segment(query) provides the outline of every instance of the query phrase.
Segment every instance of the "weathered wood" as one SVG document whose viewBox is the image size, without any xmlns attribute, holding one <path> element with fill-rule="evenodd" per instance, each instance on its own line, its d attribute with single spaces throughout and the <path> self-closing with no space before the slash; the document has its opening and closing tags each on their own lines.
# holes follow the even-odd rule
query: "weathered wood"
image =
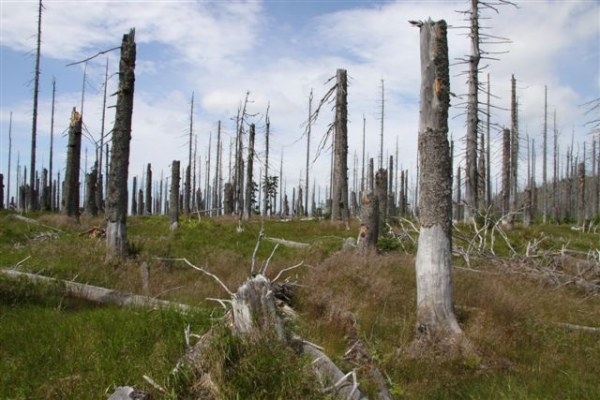
<svg viewBox="0 0 600 400">
<path fill-rule="evenodd" d="M 349 218 L 347 162 L 348 146 L 347 119 L 347 71 L 344 69 L 338 69 L 336 75 L 336 96 L 335 111 L 334 134 L 334 157 L 333 172 L 331 220 L 342 220 L 348 222 Z"/>
<path fill-rule="evenodd" d="M 462 333 L 455 316 L 452 305 L 451 253 L 452 176 L 450 150 L 447 136 L 448 130 L 448 110 L 450 102 L 448 47 L 447 46 L 447 24 L 443 20 L 435 22 L 430 20 L 420 26 L 421 79 L 419 136 L 418 140 L 419 158 L 419 210 L 421 224 L 416 261 L 417 301 L 417 330 L 419 336 L 445 338 Z"/>
<path fill-rule="evenodd" d="M 264 237 L 265 240 L 288 247 L 293 248 L 306 248 L 310 246 L 310 244 L 288 240 L 282 238 Z"/>
<path fill-rule="evenodd" d="M 84 209 L 86 214 L 93 216 L 97 216 L 98 213 L 97 196 L 96 192 L 98 187 L 98 175 L 97 168 L 98 164 L 99 163 L 95 162 L 91 172 L 86 174 L 86 192 L 85 205 Z"/>
<path fill-rule="evenodd" d="M 107 234 L 106 238 L 107 250 L 107 260 L 124 258 L 128 254 L 127 231 L 127 188 L 132 120 L 134 94 L 136 53 L 135 30 L 131 29 L 129 33 L 123 36 L 119 69 L 119 84 L 116 108 L 115 120 L 112 137 L 112 144 L 106 201 Z"/>
<path fill-rule="evenodd" d="M 82 125 L 82 121 L 80 113 L 73 107 L 69 129 L 67 151 L 67 162 L 63 192 L 63 214 L 72 217 L 79 218 L 79 179 L 81 151 Z"/>
<path fill-rule="evenodd" d="M 361 212 L 359 233 L 357 241 L 357 250 L 359 254 L 366 255 L 371 252 L 376 251 L 376 247 L 379 234 L 379 225 L 380 221 L 379 214 L 379 210 L 380 210 L 378 197 L 371 193 L 366 193 L 363 196 L 361 206 Z"/>
<path fill-rule="evenodd" d="M 194 308 L 185 304 L 171 302 L 150 297 L 121 292 L 114 290 L 96 286 L 70 281 L 61 280 L 39 275 L 8 269 L 0 269 L 0 273 L 11 277 L 18 278 L 23 277 L 34 282 L 43 282 L 51 284 L 59 284 L 64 285 L 65 294 L 71 296 L 84 299 L 101 304 L 114 304 L 120 306 L 152 308 L 170 308 L 186 312 Z"/>
<path fill-rule="evenodd" d="M 175 230 L 178 228 L 179 220 L 179 196 L 180 174 L 180 161 L 176 160 L 172 161 L 171 181 L 170 194 L 169 205 L 170 227 L 171 230 Z"/>
</svg>

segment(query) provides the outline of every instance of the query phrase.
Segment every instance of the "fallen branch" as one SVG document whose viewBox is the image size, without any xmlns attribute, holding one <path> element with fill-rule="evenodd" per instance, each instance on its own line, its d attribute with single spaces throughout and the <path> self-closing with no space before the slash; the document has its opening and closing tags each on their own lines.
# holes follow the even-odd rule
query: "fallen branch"
<svg viewBox="0 0 600 400">
<path fill-rule="evenodd" d="M 203 268 L 199 267 L 195 265 L 185 258 L 161 258 L 157 257 L 156 259 L 164 261 L 183 261 L 189 266 L 213 278 L 216 282 L 220 284 L 223 289 L 230 295 L 233 296 L 233 293 L 217 276 Z"/>
<path fill-rule="evenodd" d="M 600 333 L 600 327 L 596 327 L 584 326 L 567 323 L 557 322 L 553 322 L 553 326 L 554 325 L 565 328 L 569 330 L 581 331 L 593 333 Z"/>
</svg>

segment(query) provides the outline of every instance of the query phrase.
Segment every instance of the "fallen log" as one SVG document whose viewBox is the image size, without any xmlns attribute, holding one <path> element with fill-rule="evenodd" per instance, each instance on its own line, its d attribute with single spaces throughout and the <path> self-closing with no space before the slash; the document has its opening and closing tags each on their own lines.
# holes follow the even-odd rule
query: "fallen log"
<svg viewBox="0 0 600 400">
<path fill-rule="evenodd" d="M 265 240 L 288 247 L 295 248 L 305 248 L 310 246 L 310 244 L 306 243 L 292 241 L 281 238 L 265 237 Z"/>
<path fill-rule="evenodd" d="M 63 285 L 65 291 L 65 295 L 84 299 L 101 304 L 114 304 L 120 306 L 151 308 L 169 308 L 185 312 L 192 311 L 193 307 L 185 304 L 177 303 L 134 294 L 121 292 L 114 290 L 86 284 L 52 278 L 37 274 L 28 273 L 10 269 L 1 269 L 0 273 L 8 276 L 17 278 L 22 277 L 34 282 L 43 282 L 53 284 L 59 284 Z"/>
</svg>

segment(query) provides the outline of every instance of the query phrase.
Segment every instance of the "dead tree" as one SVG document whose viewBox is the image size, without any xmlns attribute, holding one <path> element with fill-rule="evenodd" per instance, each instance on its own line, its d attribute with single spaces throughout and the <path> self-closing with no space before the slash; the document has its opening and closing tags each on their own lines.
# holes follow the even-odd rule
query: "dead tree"
<svg viewBox="0 0 600 400">
<path fill-rule="evenodd" d="M 547 170 L 547 105 L 547 87 L 545 84 L 544 91 L 544 112 L 543 135 L 542 174 L 542 213 L 543 223 L 547 223 L 548 211 L 548 193 Z"/>
<path fill-rule="evenodd" d="M 4 187 L 5 189 L 4 182 L 4 175 L 0 173 L 0 210 L 2 210 L 5 208 L 4 201 Z"/>
<path fill-rule="evenodd" d="M 309 176 L 310 166 L 309 162 L 310 158 L 310 140 L 312 124 L 310 118 L 312 111 L 312 107 L 313 93 L 312 88 L 309 96 L 308 115 L 309 117 L 307 123 L 307 146 L 306 155 L 305 178 L 305 203 L 306 207 L 305 214 L 307 217 L 309 214 L 308 200 L 309 198 Z M 265 177 L 269 176 L 265 172 Z"/>
<path fill-rule="evenodd" d="M 79 216 L 79 177 L 81 153 L 82 125 L 81 114 L 73 107 L 69 129 L 69 134 L 67 152 L 67 162 L 63 192 L 63 214 L 78 220 Z"/>
<path fill-rule="evenodd" d="M 503 129 L 502 144 L 502 182 L 501 205 L 502 214 L 505 216 L 509 213 L 510 201 L 510 148 L 511 150 L 510 141 L 510 129 Z M 509 222 L 506 218 L 505 222 Z"/>
<path fill-rule="evenodd" d="M 347 119 L 347 72 L 343 69 L 338 69 L 336 75 L 336 95 L 335 110 L 334 133 L 334 164 L 332 190 L 332 212 L 331 216 L 332 220 L 342 220 L 349 223 L 347 162 L 348 146 Z"/>
<path fill-rule="evenodd" d="M 377 195 L 376 197 L 373 192 L 365 193 L 362 198 L 360 212 L 360 224 L 359 233 L 357 241 L 357 250 L 359 254 L 367 255 L 376 250 L 379 233 L 380 221 L 379 212 L 380 208 Z"/>
<path fill-rule="evenodd" d="M 54 127 L 55 105 L 56 83 L 55 79 L 53 78 L 52 100 L 51 111 L 50 137 L 49 158 L 49 170 L 48 183 L 49 187 L 48 190 L 49 194 L 47 203 L 44 203 L 44 209 L 47 211 L 54 211 L 54 207 L 52 199 L 53 185 L 53 156 L 54 134 Z"/>
<path fill-rule="evenodd" d="M 419 200 L 420 230 L 416 260 L 417 302 L 417 334 L 419 339 L 425 338 L 451 342 L 463 333 L 454 314 L 452 300 L 451 250 L 452 177 L 450 149 L 447 135 L 448 131 L 448 109 L 450 104 L 449 69 L 446 21 L 418 22 L 420 29 L 421 79 L 419 135 L 418 143 L 419 153 Z"/>
<path fill-rule="evenodd" d="M 183 211 L 185 215 L 189 217 L 191 210 L 190 208 L 192 192 L 191 181 L 192 155 L 193 126 L 194 99 L 194 93 L 192 93 L 191 101 L 190 116 L 189 134 L 188 151 L 188 164 L 185 171 L 184 193 L 183 200 Z"/>
<path fill-rule="evenodd" d="M 375 178 L 375 196 L 377 199 L 378 204 L 379 226 L 384 227 L 387 221 L 388 193 L 388 186 L 387 171 L 382 168 L 377 171 Z"/>
<path fill-rule="evenodd" d="M 180 175 L 180 161 L 174 160 L 172 163 L 171 178 L 171 182 L 169 204 L 170 228 L 171 230 L 175 230 L 178 228 L 179 220 L 179 197 Z"/>
<path fill-rule="evenodd" d="M 12 202 L 10 196 L 11 182 L 12 152 L 12 112 L 10 112 L 9 120 L 8 141 L 8 163 L 7 172 L 8 170 L 7 176 L 6 197 L 6 201 L 7 207 L 11 207 L 10 206 Z"/>
<path fill-rule="evenodd" d="M 107 227 L 106 231 L 107 247 L 107 260 L 124 258 L 127 254 L 128 249 L 127 240 L 127 187 L 131 134 L 135 77 L 136 48 L 135 37 L 135 29 L 131 29 L 129 33 L 124 35 L 122 40 L 119 70 L 119 84 L 116 108 L 115 121 L 112 134 L 112 148 L 106 203 L 106 211 Z"/>
<path fill-rule="evenodd" d="M 98 215 L 98 207 L 96 201 L 97 198 L 96 193 L 98 185 L 98 164 L 99 163 L 95 162 L 91 171 L 86 174 L 85 185 L 86 183 L 86 190 L 85 203 L 84 210 L 86 214 L 94 217 Z"/>
<path fill-rule="evenodd" d="M 32 119 L 31 153 L 30 168 L 29 193 L 27 199 L 27 206 L 29 209 L 34 211 L 38 209 L 37 194 L 35 192 L 36 172 L 36 150 L 37 128 L 38 106 L 40 69 L 41 47 L 41 39 L 42 13 L 43 7 L 42 0 L 39 0 L 38 11 L 37 37 L 36 56 L 35 60 L 34 81 L 33 106 Z"/>
<path fill-rule="evenodd" d="M 146 175 L 145 196 L 145 214 L 148 215 L 152 214 L 152 172 L 151 165 L 149 162 L 147 165 Z"/>
<path fill-rule="evenodd" d="M 518 206 L 518 175 L 519 153 L 519 141 L 518 118 L 518 106 L 516 92 L 516 80 L 513 74 L 511 80 L 511 133 L 510 156 L 510 215 L 509 217 L 511 224 L 514 223 L 515 216 Z"/>
<path fill-rule="evenodd" d="M 132 215 L 136 215 L 138 214 L 137 193 L 137 176 L 133 177 L 132 189 L 131 200 L 131 213 Z"/>
<path fill-rule="evenodd" d="M 103 87 L 103 93 L 102 114 L 101 121 L 100 140 L 98 150 L 98 181 L 97 198 L 96 203 L 100 210 L 104 212 L 104 194 L 103 171 L 102 173 L 105 154 L 104 151 L 105 122 L 106 116 L 107 84 L 108 80 L 108 58 L 106 61 L 104 82 Z M 108 164 L 108 152 L 106 152 L 106 164 Z"/>
<path fill-rule="evenodd" d="M 247 174 L 245 195 L 244 212 L 244 219 L 247 220 L 251 218 L 252 212 L 252 204 L 254 187 L 253 174 L 254 149 L 255 135 L 255 124 L 251 124 L 249 130 L 249 138 L 247 160 Z"/>
<path fill-rule="evenodd" d="M 586 180 L 585 171 L 585 162 L 578 163 L 578 172 L 577 177 L 578 181 L 577 194 L 578 192 L 577 211 L 577 219 L 578 225 L 584 227 L 587 218 L 586 213 L 586 205 L 585 198 L 586 200 L 585 191 L 585 178 Z"/>
</svg>

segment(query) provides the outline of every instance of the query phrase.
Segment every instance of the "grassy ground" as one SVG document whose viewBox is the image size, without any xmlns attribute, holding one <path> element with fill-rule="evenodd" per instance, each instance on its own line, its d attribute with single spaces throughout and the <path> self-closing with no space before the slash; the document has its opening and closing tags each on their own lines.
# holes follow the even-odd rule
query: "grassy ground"
<svg viewBox="0 0 600 400">
<path fill-rule="evenodd" d="M 532 274 L 533 264 L 571 273 L 599 274 L 597 263 L 584 254 L 598 246 L 598 234 L 573 231 L 567 226 L 520 227 L 508 233 L 508 241 L 495 236 L 494 258 L 489 246 L 476 252 L 468 247 L 474 235 L 472 227 L 459 227 L 455 241 L 454 299 L 460 323 L 477 354 L 458 359 L 416 357 L 406 351 L 414 336 L 415 315 L 414 250 L 404 228 L 396 230 L 403 243 L 391 238 L 381 242 L 388 251 L 367 259 L 338 251 L 346 237 L 355 236 L 356 225 L 349 232 L 336 223 L 309 221 L 245 223 L 243 233 L 236 232 L 237 221 L 229 219 L 185 221 L 177 232 L 169 232 L 167 219 L 160 217 L 129 218 L 129 237 L 135 257 L 117 266 L 103 263 L 104 241 L 81 234 L 103 221 L 83 218 L 79 225 L 56 215 L 27 215 L 45 225 L 22 222 L 9 213 L 0 213 L 0 268 L 20 266 L 21 270 L 143 294 L 199 306 L 199 312 L 184 316 L 168 311 L 130 310 L 95 306 L 63 297 L 57 288 L 33 286 L 0 278 L 0 399 L 61 398 L 101 398 L 116 385 L 129 384 L 152 390 L 140 376 L 147 374 L 172 391 L 168 398 L 187 398 L 183 382 L 172 382 L 169 373 L 184 350 L 183 327 L 190 323 L 193 332 L 204 333 L 221 312 L 217 304 L 204 299 L 227 296 L 216 282 L 173 258 L 184 258 L 217 274 L 232 291 L 247 278 L 258 235 L 262 227 L 267 236 L 310 243 L 309 248 L 293 249 L 280 246 L 271 259 L 267 275 L 272 277 L 285 268 L 303 261 L 305 265 L 287 274 L 301 284 L 295 307 L 301 317 L 297 329 L 304 336 L 321 345 L 346 370 L 354 366 L 343 359 L 350 331 L 358 335 L 366 344 L 397 398 L 600 399 L 600 333 L 566 330 L 560 323 L 600 327 L 600 297 L 569 282 L 551 282 L 552 275 Z M 235 363 L 240 367 L 226 398 L 318 398 L 306 385 L 303 360 L 291 363 L 300 373 L 283 376 L 281 353 L 267 344 L 258 353 L 241 349 L 239 344 L 228 342 L 227 354 L 236 354 Z M 264 239 L 255 257 L 259 265 L 270 256 L 275 244 Z M 144 288 L 139 266 L 145 262 L 150 272 L 149 288 Z M 372 383 L 363 378 L 361 388 L 372 395 Z M 536 246 L 528 260 L 523 257 L 527 247 Z M 265 386 L 274 380 L 281 391 Z M 290 397 L 294 386 L 305 391 Z M 489 245 L 493 231 L 485 237 Z M 271 376 L 263 382 L 260 375 Z"/>
</svg>

